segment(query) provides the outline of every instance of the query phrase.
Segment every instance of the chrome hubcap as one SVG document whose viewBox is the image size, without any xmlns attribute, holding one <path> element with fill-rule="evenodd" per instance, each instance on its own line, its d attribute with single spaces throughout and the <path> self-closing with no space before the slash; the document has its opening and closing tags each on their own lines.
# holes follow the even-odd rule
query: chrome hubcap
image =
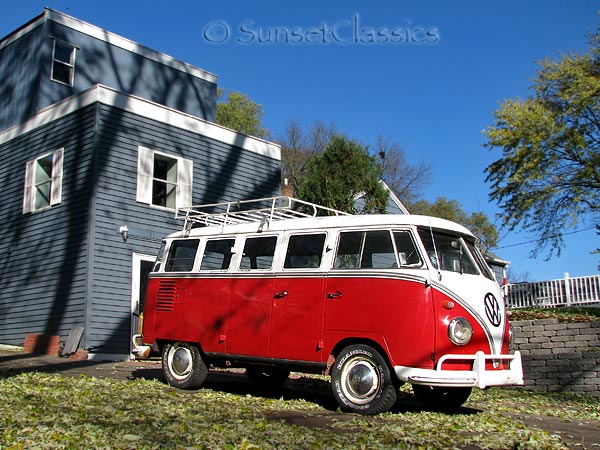
<svg viewBox="0 0 600 450">
<path fill-rule="evenodd" d="M 189 348 L 180 346 L 172 349 L 170 355 L 169 361 L 169 365 L 173 374 L 177 378 L 184 378 L 190 373 L 192 365 L 192 356 Z"/>
<path fill-rule="evenodd" d="M 347 363 L 344 368 L 342 374 L 343 385 L 342 388 L 346 396 L 355 403 L 360 404 L 368 403 L 374 398 L 379 388 L 379 378 L 377 370 L 375 366 L 371 361 L 360 358 L 354 358 Z"/>
</svg>

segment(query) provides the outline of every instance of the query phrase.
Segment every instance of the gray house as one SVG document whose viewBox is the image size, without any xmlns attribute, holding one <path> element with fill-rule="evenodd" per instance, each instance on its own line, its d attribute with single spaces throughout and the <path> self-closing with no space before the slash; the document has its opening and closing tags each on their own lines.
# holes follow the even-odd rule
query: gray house
<svg viewBox="0 0 600 450">
<path fill-rule="evenodd" d="M 137 332 L 137 316 L 148 272 L 163 236 L 182 227 L 174 217 L 176 207 L 278 195 L 280 183 L 280 148 L 275 144 L 229 130 L 213 123 L 216 111 L 216 76 L 61 13 L 46 8 L 41 15 L 0 40 L 0 158 L 0 344 L 22 345 L 26 334 L 57 335 L 64 341 L 73 327 L 84 327 L 80 347 L 91 354 L 123 358 L 129 356 L 131 336 Z"/>
</svg>

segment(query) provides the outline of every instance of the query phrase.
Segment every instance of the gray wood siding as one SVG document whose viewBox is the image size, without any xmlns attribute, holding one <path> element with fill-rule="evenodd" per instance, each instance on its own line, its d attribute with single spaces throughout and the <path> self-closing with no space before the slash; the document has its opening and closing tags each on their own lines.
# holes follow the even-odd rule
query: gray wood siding
<svg viewBox="0 0 600 450">
<path fill-rule="evenodd" d="M 92 299 L 88 317 L 89 339 L 87 345 L 99 353 L 125 353 L 129 352 L 131 293 L 131 265 L 133 252 L 154 255 L 158 249 L 162 236 L 181 229 L 182 222 L 174 220 L 174 211 L 152 207 L 136 202 L 137 170 L 137 150 L 140 145 L 194 161 L 193 204 L 201 204 L 221 201 L 277 195 L 279 191 L 280 169 L 279 161 L 215 141 L 181 129 L 143 118 L 116 108 L 101 105 L 96 158 L 98 178 L 93 225 L 93 266 Z M 128 240 L 124 242 L 118 231 L 120 225 L 127 225 L 130 231 Z"/>
<path fill-rule="evenodd" d="M 44 71 L 49 65 L 40 64 L 41 61 L 49 61 L 51 57 L 47 52 L 48 46 L 43 45 L 48 39 L 42 27 L 38 27 L 18 40 L 0 50 L 0 101 L 0 131 L 21 122 L 24 118 L 31 117 L 40 107 L 40 98 L 42 93 L 39 87 L 44 77 L 49 78 L 49 72 Z"/>
<path fill-rule="evenodd" d="M 90 172 L 94 133 L 95 107 L 88 107 L 16 138 L 0 146 L 0 154 L 3 162 L 0 168 L 0 271 L 0 342 L 21 346 L 26 333 L 58 334 L 65 338 L 71 327 L 84 322 L 86 305 L 88 248 L 87 243 L 87 229 L 90 206 L 91 186 L 87 183 Z M 25 166 L 27 161 L 64 146 L 64 165 L 61 203 L 45 210 L 22 215 Z"/>
<path fill-rule="evenodd" d="M 44 24 L 35 28 L 16 41 L 0 50 L 0 131 L 31 117 L 35 112 L 68 97 L 83 91 L 96 84 L 100 84 L 212 121 L 216 119 L 216 84 L 199 78 L 177 69 L 113 45 L 47 19 Z M 76 53 L 74 82 L 73 87 L 50 80 L 54 39 L 60 39 L 79 48 Z"/>
</svg>

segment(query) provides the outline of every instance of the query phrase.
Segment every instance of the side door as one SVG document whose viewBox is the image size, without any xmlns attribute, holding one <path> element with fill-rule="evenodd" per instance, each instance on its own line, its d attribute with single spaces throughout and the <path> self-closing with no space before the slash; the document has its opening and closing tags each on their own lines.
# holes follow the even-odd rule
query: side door
<svg viewBox="0 0 600 450">
<path fill-rule="evenodd" d="M 189 317 L 195 324 L 202 347 L 205 352 L 212 352 L 225 353 L 225 343 L 222 338 L 226 333 L 226 323 L 231 285 L 231 277 L 229 271 L 232 260 L 233 250 L 235 246 L 235 237 L 227 237 L 207 238 L 201 258 L 198 272 L 192 293 L 193 301 L 189 309 Z"/>
<path fill-rule="evenodd" d="M 322 335 L 324 299 L 323 293 L 325 276 L 323 267 L 324 261 L 326 235 L 325 231 L 305 234 L 291 234 L 287 240 L 282 270 L 278 272 L 274 287 L 272 318 L 271 323 L 270 356 L 274 358 L 319 362 L 326 360 L 327 356 L 322 355 L 323 340 Z"/>
<path fill-rule="evenodd" d="M 327 280 L 325 292 L 325 314 L 324 331 L 328 348 L 343 339 L 355 337 L 375 340 L 388 351 L 393 363 L 415 367 L 426 367 L 431 364 L 431 355 L 434 340 L 433 313 L 430 290 L 428 286 L 429 273 L 410 230 L 378 230 L 342 231 L 339 236 L 333 268 Z"/>
<path fill-rule="evenodd" d="M 277 236 L 273 235 L 268 236 L 260 235 L 247 237 L 243 243 L 243 249 L 238 261 L 238 270 L 232 273 L 226 329 L 225 341 L 227 353 L 237 355 L 269 357 L 269 338 L 273 298 L 274 272 L 274 257 L 277 240 Z"/>
</svg>

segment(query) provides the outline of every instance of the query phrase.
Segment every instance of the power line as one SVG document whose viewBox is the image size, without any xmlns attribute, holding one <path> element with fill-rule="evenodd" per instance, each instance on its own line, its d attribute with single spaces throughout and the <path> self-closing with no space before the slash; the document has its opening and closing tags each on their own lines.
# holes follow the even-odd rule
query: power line
<svg viewBox="0 0 600 450">
<path fill-rule="evenodd" d="M 536 240 L 532 240 L 503 246 L 499 247 L 492 247 L 492 249 L 496 250 L 508 248 L 540 242 L 544 240 L 545 239 L 534 239 Z M 560 235 L 549 236 L 547 239 L 554 238 L 554 237 L 570 235 L 579 233 L 595 229 L 597 227 L 590 227 L 588 228 L 587 228 L 570 232 L 561 233 Z"/>
</svg>

